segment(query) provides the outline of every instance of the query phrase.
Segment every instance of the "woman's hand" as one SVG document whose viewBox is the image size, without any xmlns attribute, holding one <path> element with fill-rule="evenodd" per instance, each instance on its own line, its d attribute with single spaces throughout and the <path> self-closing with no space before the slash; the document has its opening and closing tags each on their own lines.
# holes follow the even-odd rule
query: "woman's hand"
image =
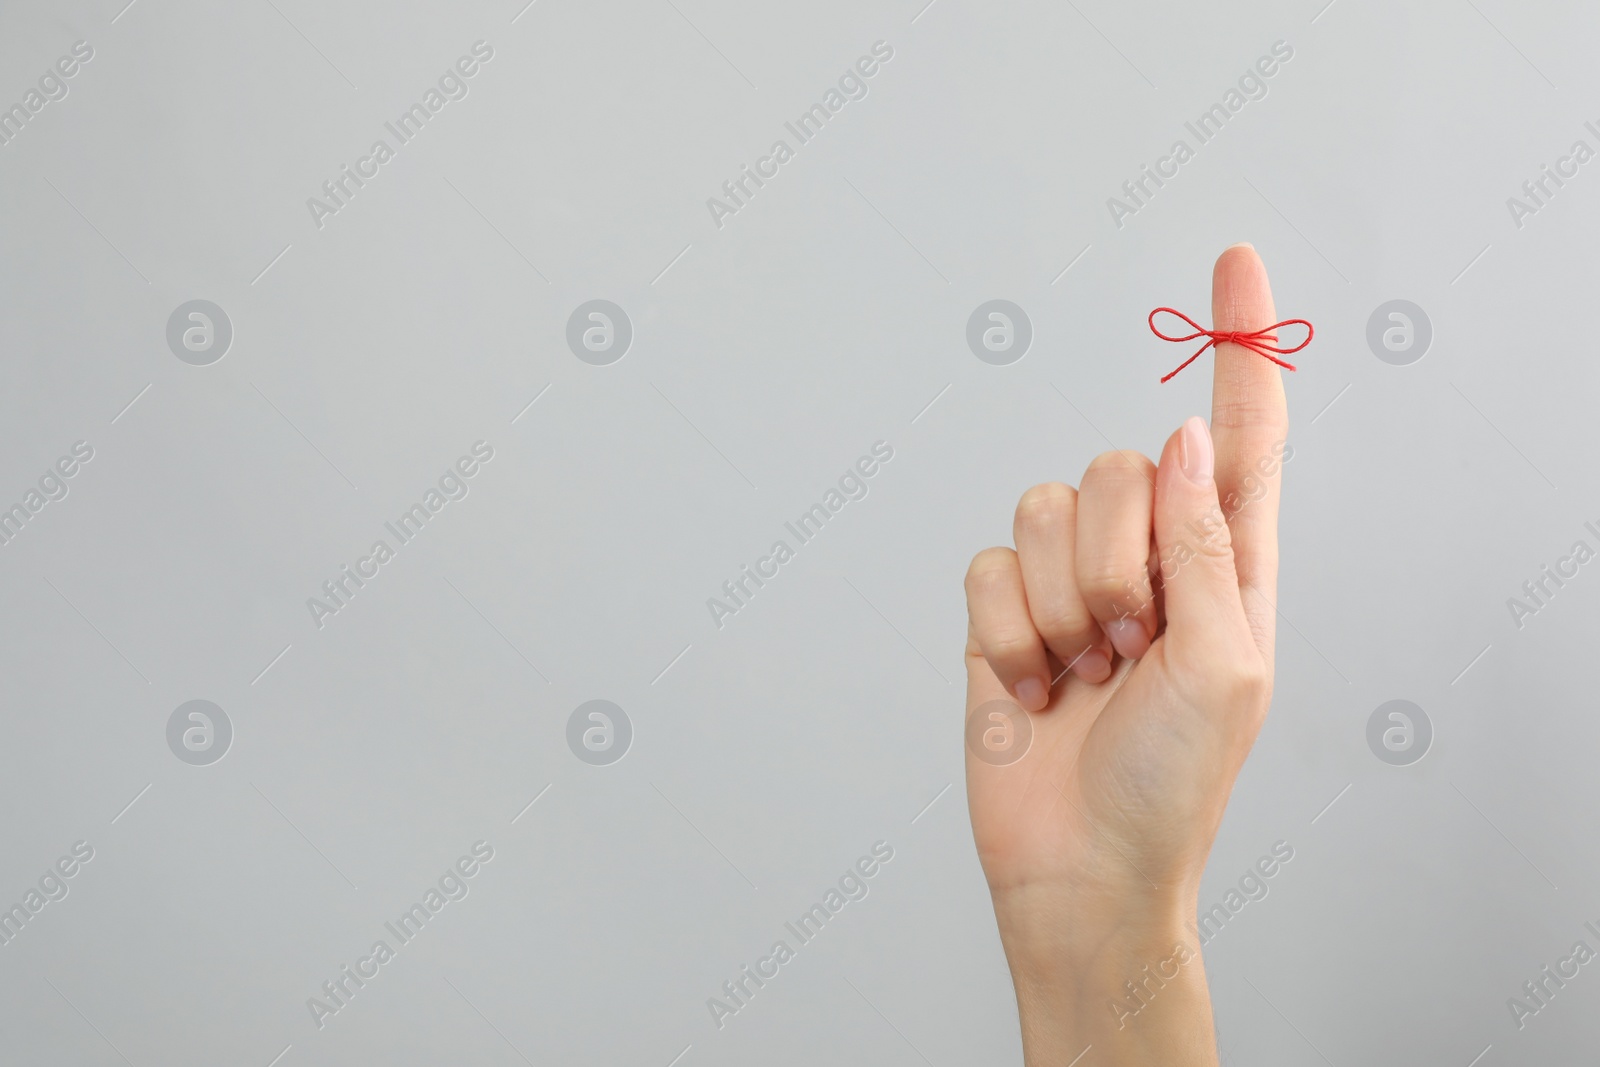
<svg viewBox="0 0 1600 1067">
<path fill-rule="evenodd" d="M 1055 482 L 1025 492 L 1014 517 L 1015 548 L 990 548 L 975 557 L 965 581 L 969 608 L 967 782 L 974 834 L 1016 986 L 1028 1064 L 1065 1066 L 1092 1044 L 1094 1064 L 1216 1064 L 1210 1007 L 1193 924 L 1201 873 L 1237 774 L 1265 718 L 1272 691 L 1279 489 L 1288 420 L 1280 372 L 1270 361 L 1233 343 L 1216 347 L 1211 430 L 1196 416 L 1169 437 L 1156 464 L 1133 452 L 1107 453 L 1091 462 L 1077 490 Z M 1225 250 L 1213 269 L 1213 318 L 1217 330 L 1250 331 L 1277 322 L 1265 269 L 1252 246 Z"/>
</svg>

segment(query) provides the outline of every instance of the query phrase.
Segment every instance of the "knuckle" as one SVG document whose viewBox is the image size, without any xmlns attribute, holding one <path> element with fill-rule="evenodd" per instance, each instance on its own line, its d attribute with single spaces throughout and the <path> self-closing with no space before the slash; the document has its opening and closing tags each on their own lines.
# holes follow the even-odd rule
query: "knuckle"
<svg viewBox="0 0 1600 1067">
<path fill-rule="evenodd" d="M 1010 574 L 1015 568 L 1015 556 L 1010 549 L 997 547 L 984 549 L 975 555 L 969 566 L 964 584 L 969 594 L 980 594 L 995 588 L 1009 579 Z"/>
<path fill-rule="evenodd" d="M 1231 529 L 1219 513 L 1200 525 L 1196 536 L 1191 540 L 1191 547 L 1194 553 L 1218 562 L 1230 561 L 1233 555 Z"/>
<path fill-rule="evenodd" d="M 1265 698 L 1270 690 L 1270 681 L 1268 673 L 1258 657 L 1240 655 L 1219 668 L 1219 675 L 1215 683 L 1231 707 L 1255 709 L 1266 702 Z"/>
<path fill-rule="evenodd" d="M 1147 484 L 1153 478 L 1156 468 L 1155 464 L 1141 453 L 1131 450 L 1116 450 L 1102 453 L 1092 460 L 1085 472 L 1084 481 L 1101 481 L 1118 482 L 1130 480 Z"/>
<path fill-rule="evenodd" d="M 1085 635 L 1093 624 L 1092 616 L 1072 605 L 1059 602 L 1048 602 L 1041 605 L 1032 606 L 1031 614 L 1035 627 L 1048 643 L 1053 645 Z"/>
<path fill-rule="evenodd" d="M 1033 656 L 1038 647 L 1038 635 L 1018 629 L 1008 628 L 982 636 L 982 644 L 986 656 L 991 662 L 1006 663 L 1016 663 Z"/>
<path fill-rule="evenodd" d="M 1142 564 L 1126 564 L 1113 559 L 1088 561 L 1079 576 L 1079 588 L 1086 599 L 1102 605 L 1137 595 L 1142 584 L 1148 584 L 1148 579 Z"/>
<path fill-rule="evenodd" d="M 1077 494 L 1076 490 L 1062 483 L 1053 482 L 1037 485 L 1027 490 L 1020 499 L 1016 509 L 1015 522 L 1017 527 L 1036 530 L 1050 528 L 1070 522 L 1075 517 Z"/>
<path fill-rule="evenodd" d="M 1189 654 L 1180 656 L 1178 669 L 1183 680 L 1179 685 L 1203 706 L 1227 708 L 1236 721 L 1247 721 L 1256 727 L 1266 714 L 1270 700 L 1272 681 L 1270 671 L 1257 655 L 1242 649 L 1223 654 L 1209 653 L 1199 657 L 1192 648 Z"/>
<path fill-rule="evenodd" d="M 1276 396 L 1271 389 L 1261 389 L 1214 397 L 1211 424 L 1213 432 L 1219 429 L 1232 430 L 1259 430 L 1264 437 L 1277 433 L 1273 440 L 1281 439 L 1287 423 L 1280 385 Z"/>
</svg>

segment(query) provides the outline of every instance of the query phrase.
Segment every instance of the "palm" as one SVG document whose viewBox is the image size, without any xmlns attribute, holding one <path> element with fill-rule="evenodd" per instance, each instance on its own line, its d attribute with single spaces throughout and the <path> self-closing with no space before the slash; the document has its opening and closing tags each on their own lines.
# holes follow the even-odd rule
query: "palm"
<svg viewBox="0 0 1600 1067">
<path fill-rule="evenodd" d="M 1025 757 L 1006 768 L 974 767 L 968 779 L 970 813 L 978 849 L 990 878 L 997 887 L 1032 881 L 1066 883 L 1085 878 L 1164 885 L 1174 876 L 1174 867 L 1192 860 L 1188 843 L 1198 838 L 1208 845 L 1222 811 L 1214 802 L 1216 777 L 1230 782 L 1243 755 L 1236 744 L 1216 745 L 1218 739 L 1201 737 L 1185 725 L 1195 721 L 1166 661 L 1164 637 L 1158 637 L 1147 654 L 1136 663 L 1122 661 L 1110 680 L 1096 686 L 1069 675 L 1060 682 L 1046 711 L 1033 717 L 1033 739 Z"/>
</svg>

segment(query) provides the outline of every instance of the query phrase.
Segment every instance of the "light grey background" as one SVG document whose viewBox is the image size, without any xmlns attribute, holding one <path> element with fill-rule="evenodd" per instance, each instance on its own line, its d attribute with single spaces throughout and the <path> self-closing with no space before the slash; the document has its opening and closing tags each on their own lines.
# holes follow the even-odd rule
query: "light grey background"
<svg viewBox="0 0 1600 1067">
<path fill-rule="evenodd" d="M 1593 660 L 1600 566 L 1588 566 L 1519 630 L 1505 603 L 1598 521 L 1592 325 L 1600 163 L 1590 163 L 1519 229 L 1505 202 L 1600 120 L 1600 9 L 1574 2 L 1028 3 L 669 0 L 432 3 L 101 0 L 0 7 L 0 104 L 10 107 L 79 39 L 95 55 L 0 153 L 0 502 L 8 507 L 80 439 L 95 455 L 0 554 L 4 745 L 0 747 L 0 903 L 13 904 L 79 839 L 96 854 L 0 953 L 0 1059 L 27 1064 L 970 1064 L 1019 1060 L 1013 999 L 962 805 L 961 573 L 976 549 L 1008 540 L 1014 500 L 1031 483 L 1077 476 L 1111 444 L 1152 451 L 1187 414 L 1209 411 L 1209 356 L 1164 387 L 1156 380 L 1189 351 L 1151 338 L 1143 317 L 1163 303 L 1208 320 L 1210 264 L 1226 244 L 1251 239 L 1268 262 L 1281 315 L 1313 319 L 1318 337 L 1287 381 L 1295 455 L 1285 474 L 1279 679 L 1273 712 L 1237 787 L 1201 896 L 1208 907 L 1280 839 L 1296 856 L 1205 950 L 1226 1064 L 1568 1064 L 1595 1053 L 1600 967 L 1588 966 L 1519 1031 L 1505 1002 L 1600 920 Z M 338 615 L 316 628 L 305 603 L 481 439 L 495 457 Z M 705 604 L 879 439 L 895 458 L 721 630 Z M 895 54 L 816 139 L 719 230 L 705 203 L 881 39 Z M 720 1031 L 705 1005 L 879 839 L 896 857 Z M 480 838 L 496 857 L 324 1027 L 306 1004 Z M 1116 227 L 1105 203 L 1281 39 L 1295 56 L 1138 214 Z M 480 39 L 494 58 L 320 230 L 305 204 Z M 1010 367 L 979 362 L 964 339 L 968 315 L 989 299 L 1014 300 L 1032 319 L 1033 348 Z M 1367 749 L 1367 717 L 1391 698 L 1418 703 L 1436 731 L 1426 759 L 1391 767 Z M 592 367 L 566 348 L 567 316 L 593 298 L 625 308 L 635 337 L 619 363 Z M 1424 307 L 1435 337 L 1420 363 L 1389 366 L 1366 346 L 1367 316 L 1394 298 Z M 226 309 L 234 341 L 219 363 L 191 367 L 166 347 L 167 316 L 194 298 Z M 596 698 L 625 708 L 635 735 L 624 760 L 592 767 L 567 748 L 567 716 Z M 167 717 L 196 698 L 224 708 L 235 734 L 221 762 L 192 767 L 167 749 Z"/>
</svg>

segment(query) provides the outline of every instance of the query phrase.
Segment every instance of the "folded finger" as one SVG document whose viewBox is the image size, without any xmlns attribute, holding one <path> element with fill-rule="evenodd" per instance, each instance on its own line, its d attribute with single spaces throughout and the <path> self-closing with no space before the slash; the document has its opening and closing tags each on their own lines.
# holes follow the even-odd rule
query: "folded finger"
<svg viewBox="0 0 1600 1067">
<path fill-rule="evenodd" d="M 1017 554 L 1009 548 L 991 548 L 979 553 L 971 563 L 965 582 L 971 631 L 995 675 L 1021 706 L 1030 711 L 1039 711 L 1048 703 L 1051 680 L 1045 646 L 1031 619 Z"/>
<path fill-rule="evenodd" d="M 1077 490 L 1061 483 L 1045 483 L 1026 491 L 1018 505 L 1014 520 L 1014 536 L 1029 610 L 1034 626 L 1051 652 L 1086 681 L 1103 682 L 1111 671 L 1110 646 L 1078 589 L 1075 565 Z"/>
<path fill-rule="evenodd" d="M 1145 456 L 1130 452 L 1109 452 L 1096 458 L 1085 473 L 1079 489 L 1076 558 L 1077 583 L 1084 601 L 1119 654 L 1128 659 L 1142 658 L 1157 632 L 1157 619 L 1149 575 L 1156 466 Z"/>
</svg>

